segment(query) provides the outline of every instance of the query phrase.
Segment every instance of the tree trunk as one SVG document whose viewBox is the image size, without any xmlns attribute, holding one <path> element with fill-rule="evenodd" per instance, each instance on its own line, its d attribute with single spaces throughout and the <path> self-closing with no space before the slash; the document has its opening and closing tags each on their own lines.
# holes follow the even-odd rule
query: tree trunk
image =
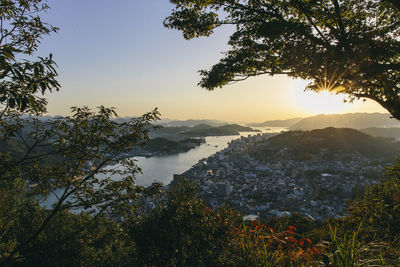
<svg viewBox="0 0 400 267">
<path fill-rule="evenodd" d="M 391 100 L 383 101 L 383 103 L 381 103 L 382 107 L 384 107 L 392 116 L 394 118 L 400 121 L 400 98 L 399 100 L 395 99 L 397 100 Z"/>
</svg>

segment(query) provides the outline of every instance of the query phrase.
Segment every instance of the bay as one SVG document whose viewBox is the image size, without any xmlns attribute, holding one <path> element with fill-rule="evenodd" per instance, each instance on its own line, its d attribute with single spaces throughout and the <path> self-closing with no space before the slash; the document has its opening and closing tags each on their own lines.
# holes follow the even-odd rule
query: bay
<svg viewBox="0 0 400 267">
<path fill-rule="evenodd" d="M 208 157 L 226 148 L 231 141 L 239 138 L 242 136 L 255 135 L 261 133 L 259 132 L 242 132 L 238 135 L 224 136 L 212 136 L 204 138 L 206 142 L 197 147 L 185 152 L 171 155 L 150 157 L 133 157 L 137 165 L 142 171 L 142 173 L 136 175 L 136 184 L 143 186 L 148 186 L 155 182 L 160 182 L 167 186 L 173 179 L 173 174 L 180 174 L 191 168 L 194 165 L 200 160 Z M 263 133 L 277 133 L 288 130 L 287 128 L 277 127 L 251 127 L 259 130 Z M 52 194 L 42 204 L 45 208 L 50 208 L 57 200 L 56 194 L 60 195 L 63 190 L 59 189 Z M 122 168 L 119 164 L 116 164 L 105 167 L 108 169 Z M 111 177 L 116 180 L 121 178 L 117 175 Z M 102 174 L 98 174 L 97 178 L 101 178 Z"/>
<path fill-rule="evenodd" d="M 137 164 L 142 170 L 142 174 L 136 175 L 136 183 L 143 186 L 151 185 L 154 182 L 161 182 L 165 185 L 169 184 L 172 180 L 174 174 L 180 174 L 191 168 L 194 165 L 201 159 L 206 158 L 227 147 L 229 142 L 244 136 L 258 134 L 258 132 L 241 132 L 240 135 L 224 136 L 211 136 L 205 138 L 206 142 L 197 147 L 186 152 L 172 155 L 152 157 L 148 158 L 142 157 L 133 157 L 137 160 Z M 271 127 L 267 128 L 263 127 L 260 128 L 252 127 L 259 130 L 263 133 L 274 133 L 283 131 L 288 129 L 280 127 Z"/>
</svg>

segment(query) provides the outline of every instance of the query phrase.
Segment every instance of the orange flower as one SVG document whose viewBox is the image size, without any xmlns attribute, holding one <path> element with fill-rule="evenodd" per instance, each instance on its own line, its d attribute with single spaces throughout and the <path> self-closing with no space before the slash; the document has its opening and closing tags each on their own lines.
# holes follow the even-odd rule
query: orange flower
<svg viewBox="0 0 400 267">
<path fill-rule="evenodd" d="M 213 212 L 207 205 L 204 209 L 206 211 L 210 213 L 214 213 Z"/>
</svg>

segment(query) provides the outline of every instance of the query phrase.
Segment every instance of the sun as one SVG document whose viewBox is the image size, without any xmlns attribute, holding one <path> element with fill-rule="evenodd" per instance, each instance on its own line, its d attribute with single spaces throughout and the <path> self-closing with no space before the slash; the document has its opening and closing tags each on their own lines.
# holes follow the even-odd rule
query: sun
<svg viewBox="0 0 400 267">
<path fill-rule="evenodd" d="M 297 107 L 307 113 L 316 114 L 325 114 L 340 113 L 344 113 L 350 109 L 350 104 L 344 102 L 345 95 L 341 94 L 332 94 L 327 91 L 316 92 L 312 91 L 304 91 L 305 85 L 303 82 L 301 86 L 296 87 L 294 94 L 294 100 Z"/>
</svg>

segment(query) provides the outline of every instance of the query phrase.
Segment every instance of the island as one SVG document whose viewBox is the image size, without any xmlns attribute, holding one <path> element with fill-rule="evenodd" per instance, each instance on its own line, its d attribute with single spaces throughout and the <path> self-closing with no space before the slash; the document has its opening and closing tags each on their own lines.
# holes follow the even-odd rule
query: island
<svg viewBox="0 0 400 267">
<path fill-rule="evenodd" d="M 158 137 L 149 140 L 143 147 L 137 147 L 133 148 L 131 152 L 125 155 L 128 157 L 139 156 L 149 157 L 156 156 L 162 156 L 180 153 L 186 152 L 206 142 L 204 138 L 187 138 L 176 141 L 164 138 Z"/>
<path fill-rule="evenodd" d="M 178 138 L 193 137 L 221 136 L 238 135 L 242 132 L 260 132 L 260 130 L 254 129 L 250 127 L 243 126 L 236 124 L 229 124 L 221 126 L 212 126 L 205 124 L 200 124 L 190 127 L 185 126 L 167 127 L 163 127 L 151 133 L 151 137 L 162 137 L 170 139 Z"/>
</svg>

